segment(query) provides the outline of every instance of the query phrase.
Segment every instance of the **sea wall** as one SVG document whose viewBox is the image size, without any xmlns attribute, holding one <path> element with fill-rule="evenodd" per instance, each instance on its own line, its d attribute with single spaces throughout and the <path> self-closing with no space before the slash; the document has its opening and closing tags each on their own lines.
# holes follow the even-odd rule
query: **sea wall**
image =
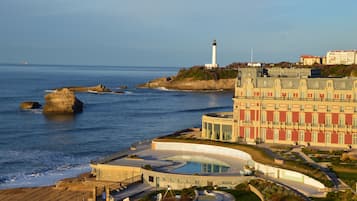
<svg viewBox="0 0 357 201">
<path fill-rule="evenodd" d="M 96 180 L 107 181 L 119 182 L 120 181 L 129 180 L 136 177 L 141 176 L 142 172 L 141 171 L 141 167 L 128 166 L 124 166 L 105 164 L 91 164 L 92 174 L 96 176 Z"/>
</svg>

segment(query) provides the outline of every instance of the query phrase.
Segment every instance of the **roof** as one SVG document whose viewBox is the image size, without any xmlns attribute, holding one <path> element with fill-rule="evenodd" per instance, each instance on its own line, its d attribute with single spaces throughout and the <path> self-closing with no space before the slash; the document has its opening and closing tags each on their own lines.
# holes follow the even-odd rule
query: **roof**
<svg viewBox="0 0 357 201">
<path fill-rule="evenodd" d="M 302 55 L 299 57 L 304 58 L 322 58 L 320 56 L 306 55 Z"/>
</svg>

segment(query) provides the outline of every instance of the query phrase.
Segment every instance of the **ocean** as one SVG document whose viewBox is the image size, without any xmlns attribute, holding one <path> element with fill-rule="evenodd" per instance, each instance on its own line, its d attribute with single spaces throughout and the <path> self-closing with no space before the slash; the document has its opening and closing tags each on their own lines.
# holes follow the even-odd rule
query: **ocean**
<svg viewBox="0 0 357 201">
<path fill-rule="evenodd" d="M 192 127 L 201 127 L 201 114 L 216 111 L 232 111 L 232 92 L 188 92 L 152 89 L 142 89 L 136 88 L 137 85 L 158 77 L 168 76 L 176 74 L 180 68 L 172 67 L 137 67 L 46 65 L 15 65 L 1 64 L 0 69 L 0 175 L 0 189 L 51 185 L 60 179 L 74 176 L 90 170 L 89 165 L 90 161 L 121 150 L 129 148 L 132 143 L 171 133 L 177 130 Z M 75 94 L 84 104 L 83 112 L 74 116 L 67 117 L 49 118 L 43 115 L 41 110 L 21 111 L 18 106 L 24 101 L 37 101 L 44 105 L 45 90 L 68 86 L 92 86 L 102 84 L 114 90 L 123 85 L 128 86 L 124 94 L 106 94 L 102 95 L 83 93 Z"/>
</svg>

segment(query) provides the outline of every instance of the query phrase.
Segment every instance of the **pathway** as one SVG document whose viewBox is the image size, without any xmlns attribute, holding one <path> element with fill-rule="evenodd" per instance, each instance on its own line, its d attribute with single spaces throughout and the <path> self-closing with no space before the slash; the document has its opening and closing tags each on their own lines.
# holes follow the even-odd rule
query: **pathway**
<svg viewBox="0 0 357 201">
<path fill-rule="evenodd" d="M 333 183 L 335 188 L 335 189 L 339 190 L 350 189 L 350 187 L 344 183 L 339 179 L 335 173 L 328 168 L 322 166 L 314 161 L 302 151 L 301 147 L 297 147 L 292 149 L 292 152 L 298 153 L 305 161 L 313 165 L 314 167 L 319 169 L 325 173 Z"/>
</svg>

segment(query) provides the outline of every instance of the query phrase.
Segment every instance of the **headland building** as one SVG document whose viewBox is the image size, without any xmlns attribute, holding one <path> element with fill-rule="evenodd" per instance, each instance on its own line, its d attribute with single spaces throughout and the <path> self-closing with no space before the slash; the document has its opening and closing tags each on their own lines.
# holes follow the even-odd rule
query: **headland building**
<svg viewBox="0 0 357 201">
<path fill-rule="evenodd" d="M 219 141 L 257 143 L 263 142 L 267 143 L 290 144 L 296 144 L 310 146 L 350 148 L 357 148 L 357 79 L 348 77 L 344 78 L 322 78 L 319 74 L 318 70 L 303 68 L 270 68 L 266 69 L 258 68 L 240 68 L 236 82 L 235 91 L 233 98 L 233 112 L 214 113 L 203 115 L 202 120 L 202 138 Z"/>
<path fill-rule="evenodd" d="M 357 64 L 357 50 L 331 50 L 333 51 L 328 51 L 324 57 L 317 56 L 311 55 L 301 55 L 300 58 L 300 64 L 305 65 L 323 64 L 324 65 L 353 65 Z"/>
</svg>

